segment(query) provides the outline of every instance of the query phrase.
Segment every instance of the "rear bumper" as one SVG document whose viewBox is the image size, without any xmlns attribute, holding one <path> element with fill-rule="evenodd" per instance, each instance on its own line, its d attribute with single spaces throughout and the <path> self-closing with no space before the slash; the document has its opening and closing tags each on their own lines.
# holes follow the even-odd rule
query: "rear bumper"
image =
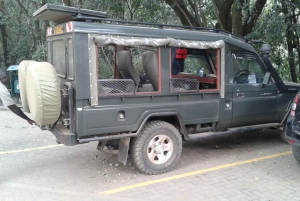
<svg viewBox="0 0 300 201">
<path fill-rule="evenodd" d="M 76 135 L 72 133 L 70 133 L 70 130 L 61 124 L 59 122 L 55 127 L 53 131 L 52 132 L 53 134 L 61 144 L 63 144 L 67 146 L 72 146 L 78 144 L 78 142 L 76 138 Z"/>
<path fill-rule="evenodd" d="M 297 126 L 296 119 L 292 117 L 293 118 L 289 118 L 286 125 L 286 130 L 285 134 L 287 139 L 290 140 L 291 140 L 296 144 L 300 144 L 300 128 Z"/>
</svg>

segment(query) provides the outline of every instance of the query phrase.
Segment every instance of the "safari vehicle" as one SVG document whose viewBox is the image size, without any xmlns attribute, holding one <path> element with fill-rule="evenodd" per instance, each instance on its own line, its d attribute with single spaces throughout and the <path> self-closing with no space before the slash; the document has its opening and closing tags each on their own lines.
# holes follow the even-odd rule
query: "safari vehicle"
<svg viewBox="0 0 300 201">
<path fill-rule="evenodd" d="M 108 19 L 106 13 L 83 9 L 47 4 L 34 13 L 35 19 L 51 21 L 55 24 L 47 29 L 48 62 L 23 61 L 20 65 L 19 70 L 22 103 L 24 108 L 31 113 L 37 124 L 50 130 L 60 143 L 69 146 L 99 140 L 98 149 L 103 150 L 106 146 L 118 150 L 118 160 L 126 165 L 129 152 L 137 168 L 142 172 L 149 174 L 157 174 L 167 172 L 175 166 L 180 157 L 182 149 L 182 140 L 189 141 L 200 139 L 205 136 L 226 134 L 264 128 L 283 128 L 287 117 L 287 111 L 300 86 L 294 83 L 283 82 L 267 58 L 271 48 L 264 43 L 260 57 L 251 45 L 251 41 L 221 30 L 124 21 Z"/>
</svg>

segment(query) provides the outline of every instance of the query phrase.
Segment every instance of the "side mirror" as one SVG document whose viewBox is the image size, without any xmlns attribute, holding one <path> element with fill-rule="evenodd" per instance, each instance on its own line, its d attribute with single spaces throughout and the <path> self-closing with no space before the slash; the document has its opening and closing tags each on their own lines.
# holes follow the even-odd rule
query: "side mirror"
<svg viewBox="0 0 300 201">
<path fill-rule="evenodd" d="M 262 88 L 263 88 L 269 83 L 270 77 L 270 72 L 266 72 L 264 76 L 263 83 L 262 84 Z"/>
</svg>

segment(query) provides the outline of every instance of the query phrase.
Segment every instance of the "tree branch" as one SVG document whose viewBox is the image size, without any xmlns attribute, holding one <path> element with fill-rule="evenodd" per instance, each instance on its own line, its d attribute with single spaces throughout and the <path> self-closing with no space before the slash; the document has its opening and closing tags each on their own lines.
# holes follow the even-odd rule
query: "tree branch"
<svg viewBox="0 0 300 201">
<path fill-rule="evenodd" d="M 28 10 L 27 10 L 19 0 L 16 0 L 16 2 L 17 2 L 21 9 L 22 10 L 23 10 L 26 15 L 29 16 Z"/>
<path fill-rule="evenodd" d="M 243 31 L 243 23 L 242 18 L 243 20 L 242 9 L 242 0 L 235 0 L 232 7 L 232 33 L 242 36 L 244 36 Z"/>
<path fill-rule="evenodd" d="M 195 14 L 195 18 L 199 24 L 201 28 L 202 27 L 207 27 L 207 22 L 205 16 L 203 14 L 203 9 L 202 11 L 201 6 L 203 6 L 203 1 L 201 0 L 198 1 L 198 3 L 197 5 L 196 0 L 194 0 L 194 3 L 192 0 L 188 0 L 188 2 L 192 9 Z M 196 6 L 198 5 L 198 7 Z"/>
<path fill-rule="evenodd" d="M 217 14 L 217 18 L 221 28 L 222 29 L 232 32 L 231 27 L 229 22 L 228 19 L 230 15 L 230 11 L 234 0 L 222 0 L 224 1 L 216 0 L 212 0 L 215 10 L 217 9 L 216 14 Z"/>
<path fill-rule="evenodd" d="M 71 6 L 71 1 L 69 0 L 63 0 L 64 5 L 67 6 Z"/>
<path fill-rule="evenodd" d="M 244 22 L 243 27 L 243 31 L 245 36 L 252 32 L 252 31 L 257 20 L 262 12 L 265 5 L 267 1 L 268 0 L 256 0 L 255 4 L 250 13 L 251 17 L 251 19 L 249 22 L 249 16 L 246 17 L 247 21 Z"/>
<path fill-rule="evenodd" d="M 200 22 L 200 18 L 198 14 L 198 11 L 195 4 L 191 1 L 193 0 L 188 0 L 188 2 L 192 9 L 195 14 L 195 18 L 198 19 L 196 20 Z"/>
<path fill-rule="evenodd" d="M 104 51 L 104 49 L 105 48 L 101 47 L 101 50 L 104 56 L 112 71 L 114 71 L 114 68 L 109 59 L 106 55 Z"/>
<path fill-rule="evenodd" d="M 189 26 L 195 26 L 199 27 L 200 25 L 196 19 L 196 18 L 191 15 L 191 14 L 187 9 L 187 7 L 183 0 L 165 0 L 165 1 L 175 12 L 179 18 L 182 24 L 182 25 Z"/>
<path fill-rule="evenodd" d="M 213 4 L 214 12 L 217 17 L 218 25 L 219 23 L 220 29 L 221 29 L 225 30 L 222 23 L 221 25 L 220 23 L 221 20 L 220 19 L 218 5 L 217 7 L 218 3 L 217 5 L 216 0 L 213 0 L 212 2 Z"/>
</svg>

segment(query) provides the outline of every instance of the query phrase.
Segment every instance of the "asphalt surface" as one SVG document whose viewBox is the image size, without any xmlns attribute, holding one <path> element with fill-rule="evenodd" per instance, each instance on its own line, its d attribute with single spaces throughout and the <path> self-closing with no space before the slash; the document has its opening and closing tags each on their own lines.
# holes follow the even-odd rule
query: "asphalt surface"
<svg viewBox="0 0 300 201">
<path fill-rule="evenodd" d="M 212 137 L 189 143 L 184 143 L 182 156 L 175 168 L 169 172 L 161 175 L 151 176 L 139 172 L 129 159 L 127 166 L 118 163 L 116 155 L 108 153 L 96 151 L 96 142 L 68 147 L 56 144 L 55 138 L 50 132 L 40 130 L 37 126 L 32 126 L 9 111 L 4 107 L 0 106 L 0 200 L 39 200 L 143 200 L 249 200 L 300 200 L 300 165 L 293 157 L 291 153 L 291 146 L 281 141 L 277 131 L 273 130 L 263 130 L 216 137 Z"/>
</svg>

